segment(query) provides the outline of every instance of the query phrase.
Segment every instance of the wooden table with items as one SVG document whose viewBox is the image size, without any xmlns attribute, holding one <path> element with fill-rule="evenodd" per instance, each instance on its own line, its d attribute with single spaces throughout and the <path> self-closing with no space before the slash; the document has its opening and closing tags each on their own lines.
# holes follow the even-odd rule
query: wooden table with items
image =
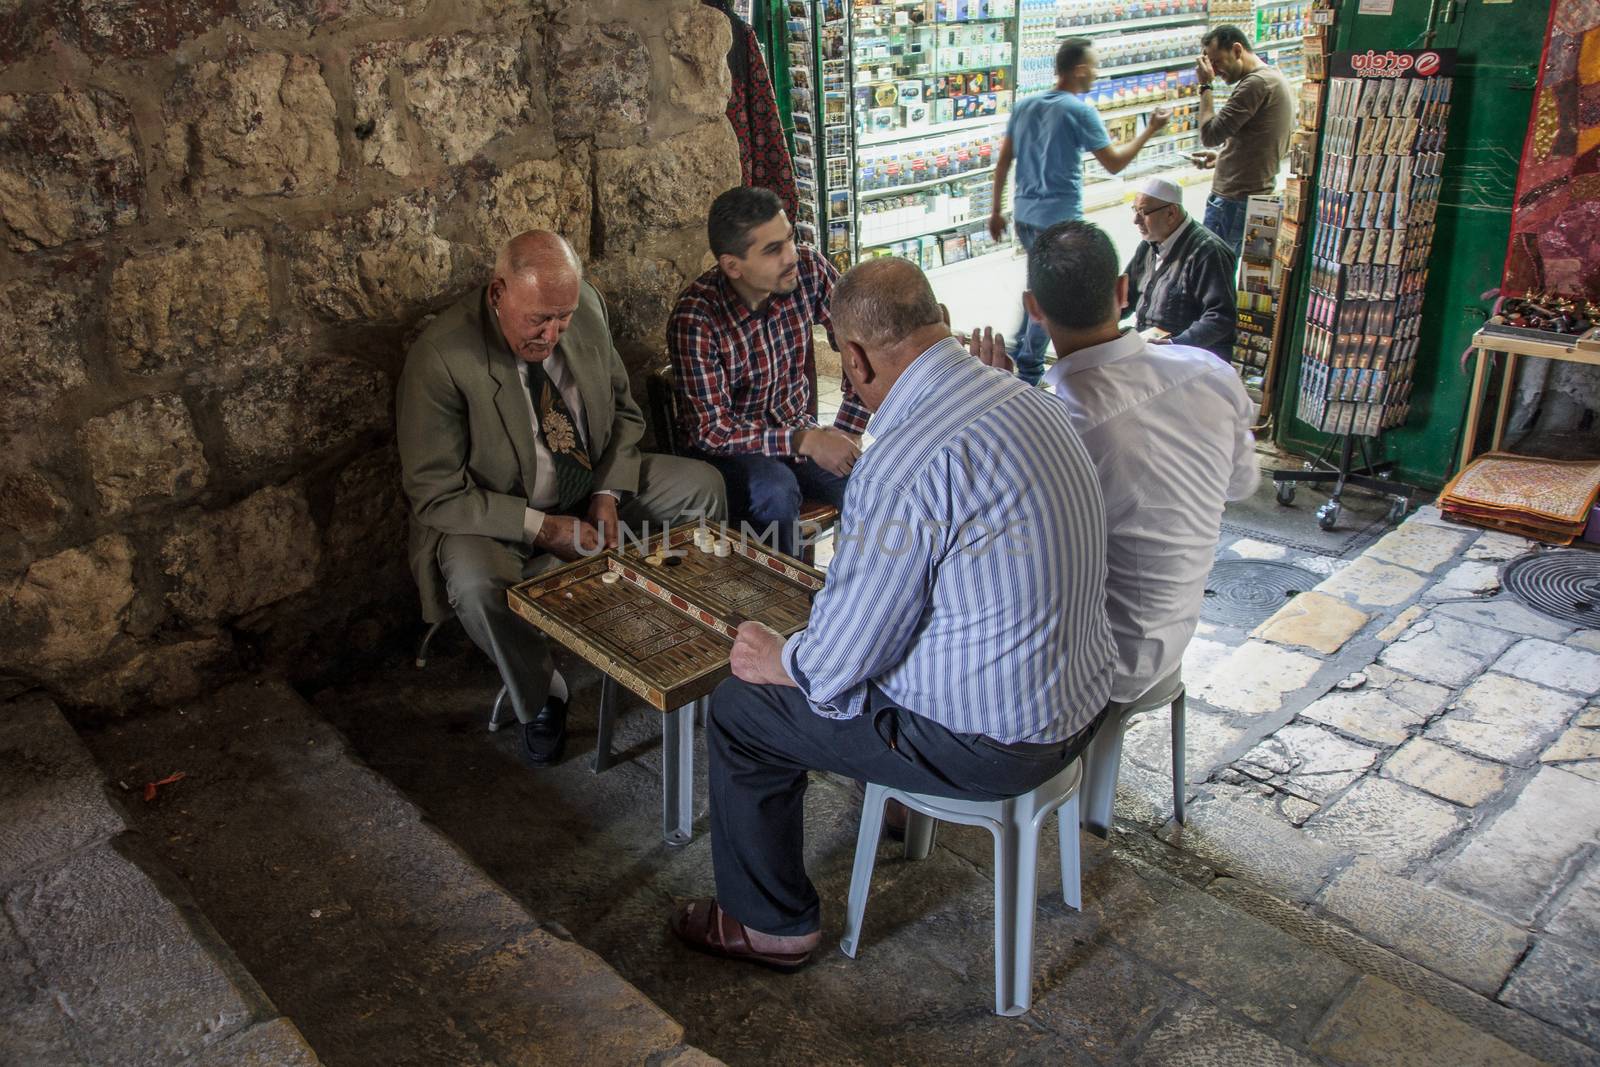
<svg viewBox="0 0 1600 1067">
<path fill-rule="evenodd" d="M 806 627 L 813 597 L 825 582 L 824 573 L 731 532 L 690 523 L 553 570 L 512 587 L 507 594 L 514 612 L 601 671 L 610 682 L 624 687 L 663 713 L 663 836 L 669 844 L 685 844 L 692 836 L 693 726 L 713 689 L 730 674 L 729 657 L 741 622 L 758 621 L 787 636 Z M 610 749 L 610 723 L 603 721 L 597 743 L 603 754 Z"/>
<path fill-rule="evenodd" d="M 1488 374 L 1491 354 L 1498 352 L 1506 354 L 1500 373 L 1500 390 L 1490 451 L 1501 452 L 1510 407 L 1518 357 L 1537 358 L 1600 366 L 1600 341 L 1591 334 L 1560 343 L 1499 333 L 1485 328 L 1474 333 L 1471 344 L 1477 362 L 1471 389 L 1458 470 L 1465 470 L 1475 454 L 1477 429 L 1483 401 L 1483 386 Z"/>
</svg>

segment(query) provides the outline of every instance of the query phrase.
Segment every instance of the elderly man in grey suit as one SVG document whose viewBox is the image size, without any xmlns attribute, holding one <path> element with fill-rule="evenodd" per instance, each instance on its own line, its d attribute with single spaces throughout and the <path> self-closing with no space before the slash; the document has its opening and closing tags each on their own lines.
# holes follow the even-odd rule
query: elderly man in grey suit
<svg viewBox="0 0 1600 1067">
<path fill-rule="evenodd" d="M 565 739 L 567 695 L 543 636 L 509 610 L 507 588 L 556 564 L 617 543 L 621 525 L 721 519 L 726 511 L 722 476 L 704 462 L 639 452 L 644 420 L 630 393 L 626 371 L 611 339 L 604 301 L 582 277 L 582 262 L 563 238 L 547 231 L 530 231 L 511 239 L 498 254 L 491 283 L 470 293 L 432 322 L 408 353 L 397 396 L 398 441 L 405 491 L 411 503 L 410 560 L 429 623 L 457 615 L 476 644 L 496 662 L 522 729 L 521 757 L 532 767 L 558 762 Z"/>
</svg>

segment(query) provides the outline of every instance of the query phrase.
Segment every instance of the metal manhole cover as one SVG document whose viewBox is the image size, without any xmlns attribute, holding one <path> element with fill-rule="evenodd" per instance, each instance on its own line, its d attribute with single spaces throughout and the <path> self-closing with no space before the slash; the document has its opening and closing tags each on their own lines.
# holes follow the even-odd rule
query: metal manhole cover
<svg viewBox="0 0 1600 1067">
<path fill-rule="evenodd" d="M 1200 617 L 1209 622 L 1245 628 L 1250 628 L 1267 619 L 1290 598 L 1313 587 L 1323 579 L 1312 572 L 1290 564 L 1250 560 L 1227 560 L 1215 563 L 1207 579 Z"/>
<path fill-rule="evenodd" d="M 1589 628 L 1600 628 L 1600 556 L 1588 551 L 1566 549 L 1540 552 L 1518 558 L 1507 564 L 1502 573 L 1502 587 L 1526 606 L 1549 617 Z"/>
</svg>

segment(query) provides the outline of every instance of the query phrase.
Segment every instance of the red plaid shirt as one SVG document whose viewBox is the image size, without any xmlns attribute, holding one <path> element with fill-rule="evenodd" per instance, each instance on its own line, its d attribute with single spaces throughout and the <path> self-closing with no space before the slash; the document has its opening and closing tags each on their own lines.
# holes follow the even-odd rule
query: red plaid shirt
<svg viewBox="0 0 1600 1067">
<path fill-rule="evenodd" d="M 811 386 L 806 369 L 814 365 L 813 324 L 824 325 L 832 342 L 832 329 L 827 307 L 838 273 L 819 253 L 807 246 L 799 246 L 799 285 L 789 294 L 774 294 L 761 312 L 751 312 L 717 266 L 704 273 L 681 293 L 668 325 L 668 345 L 675 373 L 680 440 L 692 450 L 719 455 L 758 453 L 774 456 L 795 456 L 794 433 L 818 426 L 810 414 Z M 846 378 L 843 401 L 834 426 L 851 434 L 863 433 L 869 417 Z"/>
</svg>

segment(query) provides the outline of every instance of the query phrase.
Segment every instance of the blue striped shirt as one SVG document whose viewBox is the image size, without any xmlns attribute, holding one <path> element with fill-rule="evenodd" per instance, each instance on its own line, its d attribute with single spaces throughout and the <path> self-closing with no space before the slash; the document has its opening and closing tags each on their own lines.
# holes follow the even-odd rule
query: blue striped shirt
<svg viewBox="0 0 1600 1067">
<path fill-rule="evenodd" d="M 825 587 L 816 597 L 808 628 L 792 636 L 784 647 L 784 665 L 820 715 L 843 718 L 862 714 L 870 681 L 898 705 L 960 733 L 983 734 L 1003 743 L 1063 741 L 1093 720 L 1107 700 L 1112 678 L 1113 643 L 1106 610 L 1105 516 L 1096 472 L 1059 399 L 976 361 L 952 338 L 926 350 L 902 373 L 868 426 L 876 441 L 857 462 L 848 483 L 836 550 Z"/>
</svg>

